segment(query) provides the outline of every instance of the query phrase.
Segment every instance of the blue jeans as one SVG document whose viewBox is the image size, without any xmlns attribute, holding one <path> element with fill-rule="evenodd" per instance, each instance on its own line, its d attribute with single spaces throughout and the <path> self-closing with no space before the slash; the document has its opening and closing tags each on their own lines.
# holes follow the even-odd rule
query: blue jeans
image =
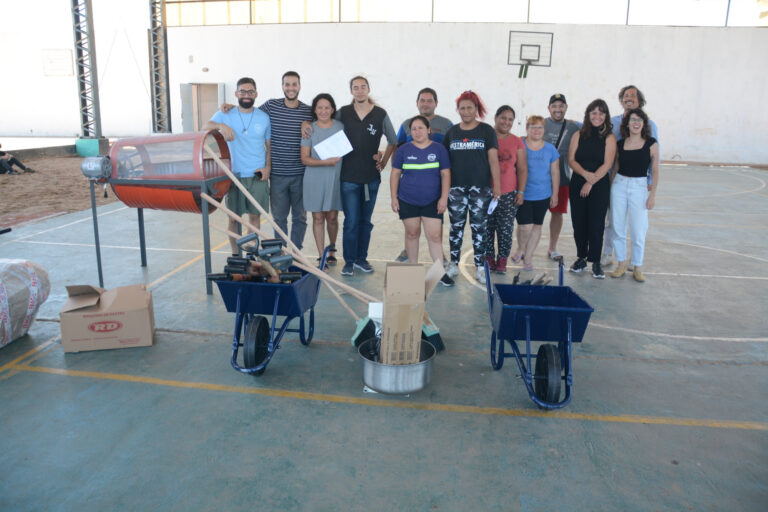
<svg viewBox="0 0 768 512">
<path fill-rule="evenodd" d="M 343 229 L 343 257 L 346 263 L 360 262 L 367 259 L 369 245 L 373 226 L 371 220 L 380 183 L 376 181 L 367 184 L 360 184 L 341 181 L 341 197 L 344 216 Z M 367 185 L 369 200 L 365 201 L 365 191 Z"/>
<path fill-rule="evenodd" d="M 611 222 L 614 234 L 613 245 L 618 262 L 625 262 L 627 255 L 627 222 L 629 225 L 632 244 L 631 262 L 633 266 L 643 266 L 645 241 L 648 228 L 648 211 L 646 205 L 648 196 L 647 179 L 643 177 L 631 178 L 616 174 L 611 189 Z"/>
</svg>

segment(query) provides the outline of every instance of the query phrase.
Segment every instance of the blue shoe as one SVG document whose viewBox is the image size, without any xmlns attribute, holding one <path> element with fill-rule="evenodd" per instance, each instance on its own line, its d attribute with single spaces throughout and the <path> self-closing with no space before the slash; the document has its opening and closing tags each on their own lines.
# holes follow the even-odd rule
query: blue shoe
<svg viewBox="0 0 768 512">
<path fill-rule="evenodd" d="M 352 263 L 347 261 L 341 271 L 341 275 L 348 276 L 353 276 L 354 274 L 354 267 Z"/>
<path fill-rule="evenodd" d="M 370 273 L 373 272 L 373 268 L 369 263 L 367 260 L 362 260 L 354 262 L 354 267 L 366 273 Z"/>
</svg>

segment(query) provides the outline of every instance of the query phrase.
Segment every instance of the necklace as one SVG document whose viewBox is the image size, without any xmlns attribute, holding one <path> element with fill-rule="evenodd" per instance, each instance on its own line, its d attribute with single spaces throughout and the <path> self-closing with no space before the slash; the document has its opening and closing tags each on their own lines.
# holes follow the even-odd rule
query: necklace
<svg viewBox="0 0 768 512">
<path fill-rule="evenodd" d="M 243 134 L 247 134 L 248 133 L 248 129 L 253 119 L 253 116 L 254 112 L 251 112 L 251 114 L 249 120 L 248 126 L 245 126 L 242 115 L 238 109 L 237 111 L 241 121 L 241 125 L 243 126 L 242 132 Z"/>
</svg>

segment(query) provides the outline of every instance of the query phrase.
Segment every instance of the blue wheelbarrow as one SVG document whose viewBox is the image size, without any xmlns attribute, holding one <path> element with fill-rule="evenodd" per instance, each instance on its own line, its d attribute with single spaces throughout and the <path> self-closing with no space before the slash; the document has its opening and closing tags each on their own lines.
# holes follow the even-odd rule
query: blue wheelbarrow
<svg viewBox="0 0 768 512">
<path fill-rule="evenodd" d="M 490 352 L 493 370 L 501 369 L 505 359 L 514 355 L 531 400 L 543 409 L 560 409 L 570 402 L 573 381 L 572 366 L 572 343 L 582 341 L 593 308 L 569 287 L 563 285 L 563 262 L 561 257 L 559 261 L 559 286 L 518 285 L 514 284 L 493 284 L 487 262 L 485 266 L 486 284 L 492 330 Z M 539 345 L 537 353 L 533 356 L 531 342 L 553 342 Z M 521 353 L 517 340 L 525 340 L 525 353 Z M 506 341 L 511 346 L 512 352 L 505 351 Z M 561 392 L 563 381 L 565 390 L 563 398 Z"/>
<path fill-rule="evenodd" d="M 314 307 L 317 301 L 321 282 L 317 277 L 296 267 L 290 267 L 289 271 L 303 273 L 302 277 L 292 283 L 275 283 L 220 280 L 216 282 L 228 312 L 236 313 L 232 348 L 231 365 L 234 369 L 242 373 L 254 375 L 262 375 L 279 346 L 282 338 L 286 332 L 298 333 L 302 344 L 306 346 L 311 343 L 314 330 Z M 299 317 L 299 328 L 289 328 L 289 323 Z M 327 249 L 322 256 L 319 268 L 324 269 L 327 253 Z M 243 349 L 242 366 L 238 364 L 238 353 L 241 346 Z M 304 315 L 309 310 L 308 332 Z M 286 317 L 278 329 L 278 316 Z M 271 315 L 271 324 L 265 315 Z"/>
</svg>

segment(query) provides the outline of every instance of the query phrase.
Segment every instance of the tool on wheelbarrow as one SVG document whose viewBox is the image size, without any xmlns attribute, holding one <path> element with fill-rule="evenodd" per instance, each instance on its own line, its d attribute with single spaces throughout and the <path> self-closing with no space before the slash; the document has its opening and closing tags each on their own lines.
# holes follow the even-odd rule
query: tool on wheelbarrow
<svg viewBox="0 0 768 512">
<path fill-rule="evenodd" d="M 262 249 L 265 249 L 276 246 L 279 247 L 283 247 L 285 244 L 283 240 L 278 238 L 271 238 L 273 239 L 268 239 L 262 240 L 261 247 L 262 245 Z"/>
<path fill-rule="evenodd" d="M 217 164 L 230 180 L 243 194 L 248 200 L 272 226 L 277 233 L 287 245 L 289 251 L 305 268 L 301 269 L 308 271 L 327 283 L 331 282 L 348 292 L 363 302 L 381 302 L 381 300 L 366 294 L 331 277 L 314 267 L 307 257 L 301 252 L 276 222 L 272 216 L 263 208 L 218 155 L 206 146 L 205 151 Z M 235 214 L 223 206 L 222 210 L 231 218 L 238 220 L 243 225 L 265 237 L 259 229 Z M 222 204 L 208 194 L 201 194 L 201 198 L 214 205 Z M 336 291 L 329 287 L 332 293 Z"/>
<path fill-rule="evenodd" d="M 348 313 L 352 316 L 356 323 L 356 327 L 350 342 L 355 346 L 358 346 L 364 341 L 375 336 L 376 327 L 374 322 L 368 317 L 360 318 L 333 287 L 330 283 L 338 284 L 344 289 L 350 292 L 352 296 L 366 303 L 373 302 L 377 302 L 375 298 L 368 296 L 359 291 L 333 279 L 324 272 L 317 270 L 313 267 L 306 266 L 295 261 L 295 266 L 314 275 L 320 279 Z M 245 222 L 245 220 L 230 211 L 225 207 L 219 204 L 222 210 L 233 219 L 239 222 Z M 212 227 L 232 237 L 232 233 L 228 230 L 215 225 L 211 224 Z M 258 232 L 258 229 L 246 223 L 247 227 Z M 201 197 L 210 202 L 211 198 L 204 194 Z M 361 298 L 358 294 L 363 295 Z M 214 199 L 214 203 L 218 203 Z"/>
<path fill-rule="evenodd" d="M 258 250 L 259 242 L 259 238 L 257 233 L 250 233 L 236 239 L 236 244 L 241 250 L 245 250 L 247 254 L 252 254 Z M 251 242 L 255 242 L 255 243 L 245 246 Z"/>
<path fill-rule="evenodd" d="M 568 286 L 563 286 L 564 265 L 561 258 L 559 264 L 559 286 L 522 285 L 494 284 L 491 279 L 489 266 L 485 264 L 487 296 L 492 329 L 490 351 L 493 370 L 501 370 L 505 358 L 514 357 L 531 400 L 543 409 L 560 409 L 570 402 L 573 381 L 572 366 L 572 343 L 581 342 L 594 309 Z M 531 342 L 556 342 L 556 344 L 542 343 L 534 356 L 531 346 Z M 520 352 L 517 340 L 525 340 L 525 353 Z M 510 344 L 513 352 L 505 352 L 506 341 Z M 565 393 L 561 400 L 561 383 L 565 384 Z"/>
<path fill-rule="evenodd" d="M 372 321 L 368 318 L 360 318 L 347 304 L 331 284 L 332 283 L 346 291 L 359 300 L 367 304 L 371 302 L 380 302 L 380 300 L 332 278 L 320 269 L 315 269 L 309 261 L 277 224 L 274 220 L 262 207 L 216 154 L 206 149 L 208 152 L 234 184 L 238 187 L 251 204 L 255 206 L 288 246 L 288 251 L 298 260 L 297 267 L 314 275 L 320 279 L 344 308 L 355 320 L 357 325 L 356 330 L 351 340 L 353 344 L 362 338 L 362 329 L 369 330 L 366 326 Z M 201 197 L 211 204 L 216 205 L 232 219 L 236 220 L 252 231 L 258 233 L 264 238 L 264 234 L 259 229 L 243 219 L 207 194 L 202 193 Z"/>
</svg>

